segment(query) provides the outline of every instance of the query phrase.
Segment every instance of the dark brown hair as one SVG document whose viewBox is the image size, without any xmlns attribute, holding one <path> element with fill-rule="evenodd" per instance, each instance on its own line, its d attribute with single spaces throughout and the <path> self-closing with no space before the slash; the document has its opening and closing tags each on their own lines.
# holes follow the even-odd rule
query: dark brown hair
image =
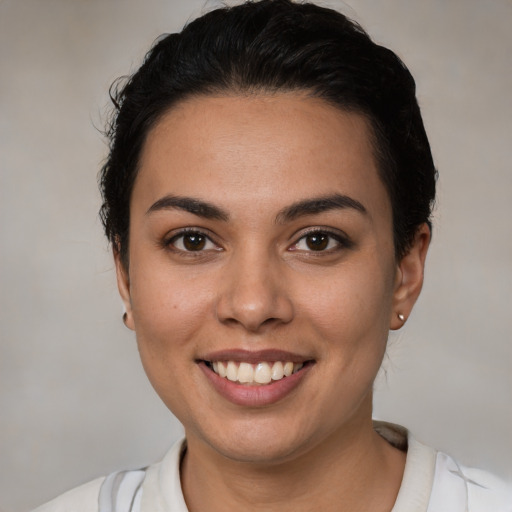
<svg viewBox="0 0 512 512">
<path fill-rule="evenodd" d="M 338 12 L 309 3 L 298 3 L 288 0 L 262 0 L 214 10 L 188 24 L 181 32 L 162 37 L 148 53 L 141 68 L 121 86 L 118 81 L 110 90 L 115 109 L 107 134 L 110 142 L 110 152 L 100 174 L 100 183 L 103 199 L 100 215 L 108 237 L 127 265 L 130 198 L 146 136 L 161 116 L 178 102 L 193 95 L 270 93 L 282 91 L 304 91 L 341 109 L 365 114 L 373 129 L 373 142 L 380 175 L 389 195 L 392 206 L 395 252 L 400 259 L 407 251 L 419 226 L 425 222 L 429 224 L 435 193 L 436 172 L 415 94 L 415 82 L 405 65 L 392 51 L 374 43 L 360 26 Z"/>
</svg>

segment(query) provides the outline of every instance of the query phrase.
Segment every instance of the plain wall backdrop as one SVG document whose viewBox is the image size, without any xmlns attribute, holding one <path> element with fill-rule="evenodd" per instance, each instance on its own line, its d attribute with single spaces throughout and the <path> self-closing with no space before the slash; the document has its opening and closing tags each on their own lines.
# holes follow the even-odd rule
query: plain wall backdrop
<svg viewBox="0 0 512 512">
<path fill-rule="evenodd" d="M 182 429 L 155 395 L 140 366 L 133 333 L 123 327 L 111 257 L 97 215 L 100 202 L 95 179 L 107 149 L 100 133 L 105 119 L 108 86 L 117 77 L 135 70 L 148 47 L 160 33 L 175 31 L 206 7 L 202 0 L 0 0 L 0 465 L 0 509 L 14 512 L 28 509 L 80 483 L 119 468 L 145 465 L 160 457 Z M 512 139 L 512 3 L 508 0 L 352 0 L 348 3 L 326 1 L 362 23 L 376 41 L 389 46 L 404 59 L 418 82 L 418 95 L 440 176 L 433 242 L 428 259 L 424 291 L 406 327 L 391 337 L 388 357 L 376 387 L 375 415 L 408 426 L 420 440 L 450 453 L 466 464 L 476 465 L 512 478 L 512 232 Z"/>
</svg>

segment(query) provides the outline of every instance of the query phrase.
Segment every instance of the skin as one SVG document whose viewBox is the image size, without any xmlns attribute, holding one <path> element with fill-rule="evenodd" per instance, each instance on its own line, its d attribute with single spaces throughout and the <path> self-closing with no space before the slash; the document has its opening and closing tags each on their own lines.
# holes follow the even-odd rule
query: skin
<svg viewBox="0 0 512 512">
<path fill-rule="evenodd" d="M 343 112 L 319 100 L 297 93 L 272 95 L 197 97 L 184 101 L 165 114 L 148 135 L 131 199 L 129 269 L 115 253 L 119 289 L 127 310 L 127 325 L 135 330 L 143 366 L 157 393 L 185 427 L 188 447 L 181 469 L 182 486 L 189 510 L 309 510 L 391 511 L 402 479 L 405 457 L 372 430 L 372 385 L 382 360 L 389 330 L 402 327 L 398 312 L 408 317 L 422 287 L 424 262 L 431 234 L 426 226 L 420 226 L 410 251 L 400 262 L 394 255 L 390 201 L 377 172 L 367 121 L 359 114 Z M 296 388 L 276 403 L 259 407 L 235 405 L 216 391 L 197 362 L 211 352 L 230 349 L 282 349 L 314 361 Z M 282 212 L 297 202 L 335 194 L 351 197 L 365 208 L 365 212 L 353 207 L 333 208 L 288 218 Z M 222 211 L 228 218 L 208 218 L 176 207 L 150 207 L 169 194 L 206 201 Z M 208 237 L 201 250 L 189 251 L 180 233 L 183 228 L 193 228 Z M 313 251 L 306 236 L 312 229 L 329 235 L 327 248 Z"/>
</svg>

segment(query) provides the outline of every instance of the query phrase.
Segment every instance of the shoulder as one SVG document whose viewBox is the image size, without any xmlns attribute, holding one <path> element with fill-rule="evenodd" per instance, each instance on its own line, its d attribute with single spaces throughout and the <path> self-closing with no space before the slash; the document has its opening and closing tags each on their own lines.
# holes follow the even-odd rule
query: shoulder
<svg viewBox="0 0 512 512">
<path fill-rule="evenodd" d="M 450 456 L 439 451 L 436 458 L 436 466 L 431 498 L 429 506 L 429 511 L 435 512 L 456 503 L 462 503 L 472 512 L 512 512 L 512 484 L 503 480 L 495 475 L 483 470 L 464 466 L 458 463 Z"/>
<path fill-rule="evenodd" d="M 146 473 L 145 469 L 114 472 L 103 478 L 98 479 L 76 488 L 64 494 L 32 512 L 135 512 L 140 510 L 140 503 L 142 492 L 142 487 Z"/>
<path fill-rule="evenodd" d="M 31 512 L 39 512 L 161 512 L 172 510 L 176 512 L 182 512 L 187 510 L 181 489 L 179 474 L 179 468 L 181 457 L 186 449 L 186 441 L 182 439 L 175 443 L 161 461 L 146 468 L 115 472 L 107 476 L 95 480 L 69 491 Z"/>
<path fill-rule="evenodd" d="M 374 422 L 374 429 L 391 444 L 407 453 L 406 463 L 402 483 L 392 512 L 512 512 L 512 485 L 489 472 L 464 466 L 448 455 L 420 443 L 407 430 L 400 426 L 383 422 Z"/>
<path fill-rule="evenodd" d="M 99 478 L 90 482 L 80 486 L 65 493 L 51 501 L 37 508 L 32 512 L 94 512 L 98 510 L 98 499 L 99 491 L 105 478 Z"/>
</svg>

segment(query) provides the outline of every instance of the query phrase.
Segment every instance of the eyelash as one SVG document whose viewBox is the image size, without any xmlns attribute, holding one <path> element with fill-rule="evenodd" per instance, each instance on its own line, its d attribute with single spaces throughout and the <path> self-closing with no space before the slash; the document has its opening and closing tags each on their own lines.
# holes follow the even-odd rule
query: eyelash
<svg viewBox="0 0 512 512">
<path fill-rule="evenodd" d="M 187 229 L 184 229 L 163 241 L 165 247 L 173 251 L 189 256 L 199 256 L 206 251 L 217 250 L 222 250 L 219 246 L 213 242 L 211 237 L 203 231 L 196 229 L 191 228 Z M 186 248 L 183 244 L 186 236 L 200 238 L 204 240 L 205 246 L 210 244 L 215 247 L 206 248 L 202 247 L 198 250 L 191 250 Z M 183 246 L 183 248 L 177 247 L 176 244 L 180 239 Z"/>
<path fill-rule="evenodd" d="M 302 234 L 302 236 L 293 244 L 289 250 L 296 251 L 302 251 L 310 253 L 313 255 L 327 254 L 331 254 L 343 249 L 348 249 L 353 246 L 353 242 L 345 235 L 328 229 L 314 228 Z M 314 236 L 320 236 L 327 240 L 327 246 L 318 250 L 310 249 L 302 249 L 298 247 L 301 241 L 306 240 L 307 238 Z M 329 247 L 333 241 L 336 245 L 333 247 Z"/>
<path fill-rule="evenodd" d="M 301 235 L 294 244 L 289 247 L 288 251 L 299 251 L 313 255 L 330 254 L 337 252 L 343 249 L 349 249 L 353 246 L 353 242 L 345 235 L 328 229 L 314 228 Z M 164 247 L 178 253 L 194 257 L 202 256 L 206 252 L 223 250 L 212 239 L 208 234 L 198 229 L 188 228 L 181 231 L 164 240 Z M 315 237 L 313 236 L 321 237 L 320 243 L 327 242 L 325 247 L 321 247 L 317 250 L 310 248 L 300 248 L 299 245 L 302 241 L 306 241 L 308 237 Z M 196 250 L 188 249 L 183 244 L 186 236 L 199 238 L 198 243 L 204 242 L 205 245 Z M 180 239 L 182 247 L 177 247 L 177 243 Z M 335 247 L 331 246 L 334 241 Z M 207 247 L 211 245 L 214 247 Z"/>
</svg>

